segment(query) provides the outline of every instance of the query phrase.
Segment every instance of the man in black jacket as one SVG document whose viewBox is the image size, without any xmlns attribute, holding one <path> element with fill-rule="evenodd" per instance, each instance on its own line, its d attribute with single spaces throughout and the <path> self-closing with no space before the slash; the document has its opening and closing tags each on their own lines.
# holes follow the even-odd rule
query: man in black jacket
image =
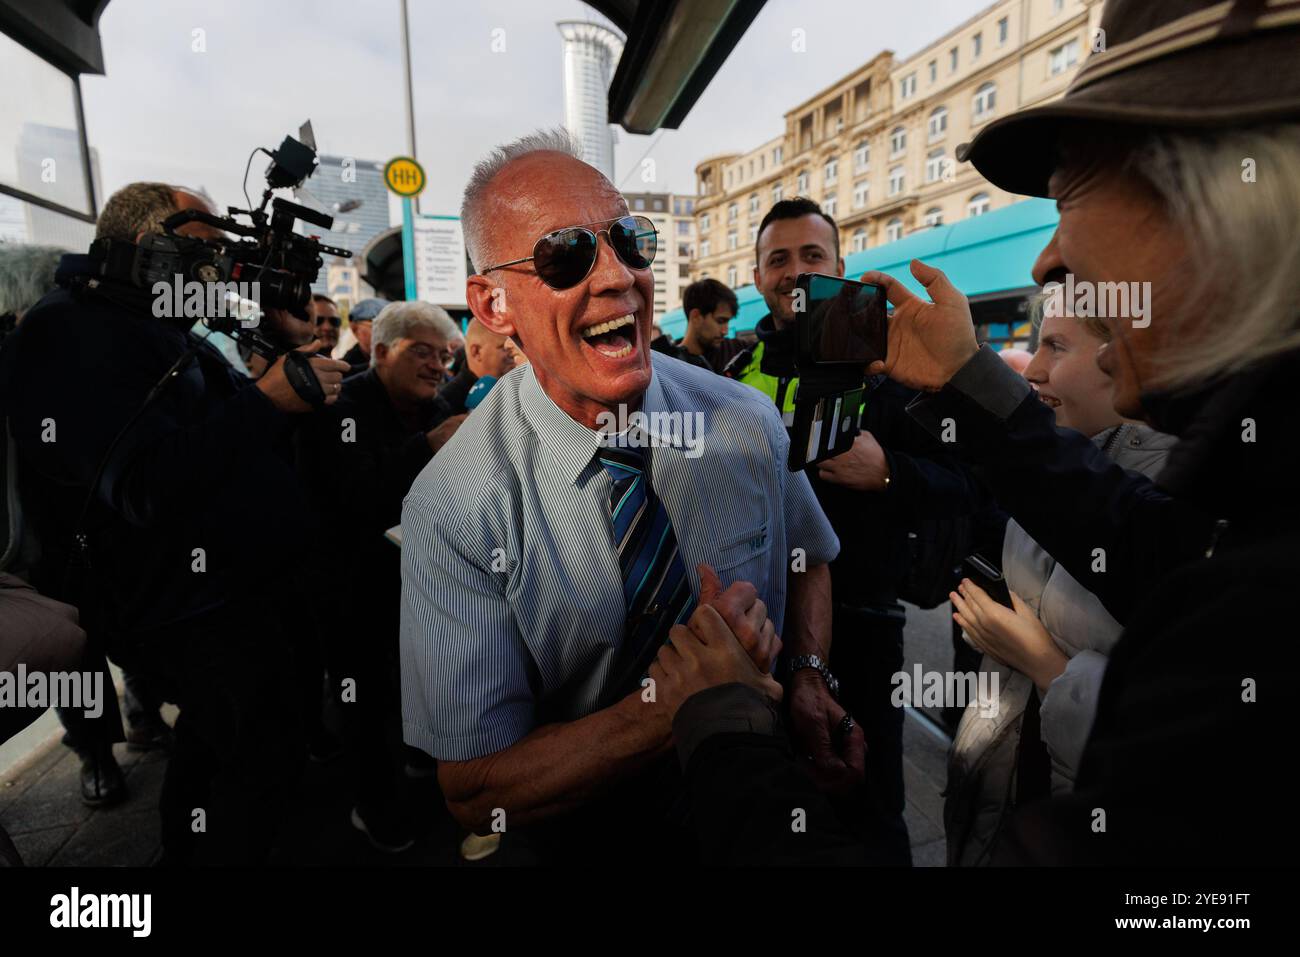
<svg viewBox="0 0 1300 957">
<path fill-rule="evenodd" d="M 400 715 L 396 668 L 401 586 L 399 549 L 384 533 L 400 523 L 402 502 L 413 480 L 464 420 L 437 396 L 450 344 L 457 331 L 454 321 L 438 306 L 416 301 L 390 303 L 375 317 L 372 339 L 374 367 L 345 381 L 339 402 L 315 423 L 300 448 L 305 474 L 314 478 L 318 508 L 326 510 L 330 501 L 349 503 L 336 522 L 339 536 L 333 564 L 349 587 L 338 608 L 340 623 L 329 654 L 334 685 L 351 678 L 354 694 L 342 700 L 347 742 L 359 764 L 358 795 L 351 822 L 380 850 L 399 853 L 413 843 L 410 826 L 401 811 L 396 774 L 401 737 L 396 723 Z"/>
<path fill-rule="evenodd" d="M 862 726 L 867 742 L 867 775 L 874 820 L 891 831 L 901 859 L 906 859 L 909 847 L 903 819 L 902 734 L 903 712 L 892 704 L 893 676 L 902 669 L 905 611 L 897 596 L 911 564 L 909 534 L 922 518 L 948 518 L 969 514 L 982 499 L 976 482 L 947 448 L 915 423 L 904 411 L 916 392 L 878 376 L 870 381 L 860 423 L 862 430 L 848 451 L 808 470 L 812 486 L 841 543 L 840 555 L 830 565 L 835 600 L 830 663 L 840 682 L 844 706 Z M 755 280 L 772 312 L 757 324 L 759 346 L 735 377 L 771 395 L 790 421 L 797 384 L 793 293 L 796 276 L 804 271 L 844 275 L 835 225 L 811 200 L 797 199 L 776 204 L 759 226 Z M 791 680 L 822 681 L 816 670 L 804 669 Z"/>
<path fill-rule="evenodd" d="M 41 554 L 31 581 L 44 594 L 77 605 L 88 634 L 124 665 L 158 680 L 182 709 L 162 797 L 163 843 L 169 861 L 254 862 L 266 857 L 301 756 L 293 675 L 294 647 L 283 622 L 298 616 L 287 575 L 304 518 L 286 439 L 295 415 L 311 409 L 291 386 L 281 357 L 253 384 L 216 350 L 187 331 L 194 318 L 162 319 L 149 291 L 118 284 L 87 285 L 96 268 L 89 256 L 67 256 L 59 268 L 60 287 L 32 309 L 0 355 L 1 400 L 17 449 L 20 490 Z M 96 236 L 132 244 L 180 208 L 207 206 L 198 196 L 160 184 L 132 184 L 108 199 Z M 308 363 L 331 403 L 337 399 L 344 364 L 318 356 Z M 267 331 L 287 339 L 301 331 L 286 312 L 267 310 Z M 219 237 L 210 227 L 192 222 L 182 233 Z M 76 534 L 84 534 L 85 549 L 74 547 Z"/>
<path fill-rule="evenodd" d="M 454 415 L 467 412 L 466 400 L 472 387 L 481 378 L 490 377 L 494 380 L 500 378 L 516 366 L 523 357 L 511 339 L 495 334 L 476 319 L 471 319 L 465 333 L 464 357 L 459 370 L 439 391 L 439 398 L 447 404 Z"/>
</svg>

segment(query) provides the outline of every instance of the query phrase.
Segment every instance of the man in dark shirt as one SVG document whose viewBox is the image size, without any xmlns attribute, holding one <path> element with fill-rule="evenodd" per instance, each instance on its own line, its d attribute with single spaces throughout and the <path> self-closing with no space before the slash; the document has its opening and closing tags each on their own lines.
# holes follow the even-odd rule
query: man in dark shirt
<svg viewBox="0 0 1300 957">
<path fill-rule="evenodd" d="M 706 277 L 688 286 L 683 295 L 683 309 L 687 316 L 687 331 L 680 343 L 674 343 L 665 335 L 652 342 L 652 348 L 720 374 L 734 356 L 746 348 L 741 341 L 727 337 L 730 322 L 737 313 L 738 303 L 734 292 L 720 281 Z"/>
<path fill-rule="evenodd" d="M 357 374 L 365 371 L 370 365 L 372 330 L 372 322 L 381 310 L 387 305 L 389 301 L 379 298 L 362 299 L 349 310 L 348 325 L 357 341 L 343 356 L 342 360 L 349 364 L 351 374 Z"/>
<path fill-rule="evenodd" d="M 492 332 L 476 319 L 471 319 L 466 330 L 464 360 L 459 371 L 440 390 L 439 395 L 456 414 L 467 412 L 466 398 L 476 382 L 485 377 L 500 378 L 512 369 L 522 359 L 522 355 L 511 339 Z"/>
<path fill-rule="evenodd" d="M 305 473 L 316 481 L 315 493 L 322 511 L 328 502 L 349 501 L 349 507 L 335 519 L 339 537 L 334 560 L 341 579 L 352 585 L 336 609 L 340 623 L 330 657 L 334 681 L 352 678 L 354 694 L 342 706 L 345 723 L 345 744 L 355 755 L 359 771 L 357 800 L 350 819 L 378 850 L 397 853 L 413 844 L 412 830 L 401 810 L 396 769 L 401 745 L 399 692 L 396 669 L 401 586 L 399 549 L 384 534 L 400 522 L 403 500 L 413 480 L 464 419 L 436 395 L 444 376 L 456 325 L 443 309 L 427 303 L 411 301 L 388 304 L 374 320 L 372 343 L 375 364 L 365 373 L 346 379 L 338 404 L 315 421 L 302 449 Z"/>
</svg>

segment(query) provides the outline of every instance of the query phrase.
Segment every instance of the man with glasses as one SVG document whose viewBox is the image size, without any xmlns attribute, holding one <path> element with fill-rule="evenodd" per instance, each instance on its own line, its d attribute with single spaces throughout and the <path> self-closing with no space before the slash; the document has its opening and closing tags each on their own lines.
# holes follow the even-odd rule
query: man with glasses
<svg viewBox="0 0 1300 957">
<path fill-rule="evenodd" d="M 333 680 L 354 679 L 355 702 L 343 705 L 345 746 L 354 753 L 359 777 L 352 822 L 378 850 L 400 852 L 413 844 L 411 829 L 401 810 L 397 769 L 390 757 L 400 749 L 396 733 L 399 698 L 395 680 L 400 597 L 399 552 L 383 535 L 400 521 L 402 500 L 415 477 L 454 432 L 465 416 L 451 416 L 447 405 L 436 397 L 451 357 L 450 343 L 459 330 L 443 309 L 423 301 L 389 302 L 373 320 L 369 371 L 346 379 L 338 403 L 313 421 L 313 432 L 306 444 L 306 473 L 316 477 L 315 494 L 323 514 L 332 515 L 340 546 L 332 557 L 340 581 L 351 586 L 333 610 L 339 618 L 337 645 L 327 653 Z"/>
<path fill-rule="evenodd" d="M 438 758 L 440 784 L 453 816 L 481 836 L 509 835 L 506 844 L 547 861 L 621 860 L 634 855 L 676 853 L 682 832 L 670 810 L 677 798 L 669 703 L 655 693 L 659 677 L 681 665 L 666 640 L 686 628 L 713 641 L 740 642 L 752 663 L 754 682 L 781 697 L 769 674 L 783 639 L 788 649 L 813 646 L 829 631 L 829 562 L 839 546 L 803 475 L 785 469 L 788 439 L 771 402 L 741 385 L 649 350 L 653 305 L 654 226 L 634 215 L 609 180 L 587 164 L 567 132 L 538 132 L 497 150 L 477 167 L 466 190 L 461 216 L 475 273 L 467 281 L 467 300 L 477 320 L 499 335 L 517 338 L 530 363 L 505 375 L 414 483 L 403 507 L 402 682 L 406 741 Z M 861 774 L 861 733 L 851 726 L 840 729 L 857 743 L 857 769 L 841 762 L 843 775 Z"/>
<path fill-rule="evenodd" d="M 332 299 L 324 294 L 317 293 L 312 296 L 311 302 L 314 309 L 315 336 L 322 344 L 322 350 L 325 355 L 331 355 L 340 339 L 341 318 L 336 305 Z"/>
</svg>

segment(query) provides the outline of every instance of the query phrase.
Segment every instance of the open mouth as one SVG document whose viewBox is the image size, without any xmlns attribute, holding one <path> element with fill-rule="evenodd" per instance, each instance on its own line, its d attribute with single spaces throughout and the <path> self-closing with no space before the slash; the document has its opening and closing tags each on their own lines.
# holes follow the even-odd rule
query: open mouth
<svg viewBox="0 0 1300 957">
<path fill-rule="evenodd" d="M 615 359 L 626 357 L 633 352 L 637 336 L 634 315 L 628 314 L 583 329 L 581 335 L 584 342 L 603 356 Z"/>
<path fill-rule="evenodd" d="M 1040 400 L 1046 404 L 1051 408 L 1055 409 L 1060 407 L 1062 403 L 1058 398 L 1045 393 L 1040 390 L 1039 395 Z"/>
</svg>

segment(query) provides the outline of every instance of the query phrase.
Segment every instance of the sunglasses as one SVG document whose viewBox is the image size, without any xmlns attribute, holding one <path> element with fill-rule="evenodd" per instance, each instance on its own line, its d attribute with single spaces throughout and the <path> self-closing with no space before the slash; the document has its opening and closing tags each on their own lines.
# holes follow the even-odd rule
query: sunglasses
<svg viewBox="0 0 1300 957">
<path fill-rule="evenodd" d="M 544 235 L 534 244 L 533 255 L 479 270 L 480 274 L 533 261 L 536 274 L 551 288 L 559 290 L 570 288 L 583 281 L 594 267 L 598 254 L 599 236 L 603 233 L 619 258 L 632 269 L 647 269 L 653 262 L 657 248 L 657 232 L 652 222 L 646 217 L 629 215 L 616 220 L 563 228 Z M 596 230 L 592 226 L 604 226 Z"/>
<path fill-rule="evenodd" d="M 335 328 L 339 328 L 341 325 L 341 318 L 337 316 L 329 316 L 327 317 L 321 317 L 316 320 L 317 325 L 322 325 L 326 323 Z"/>
</svg>

